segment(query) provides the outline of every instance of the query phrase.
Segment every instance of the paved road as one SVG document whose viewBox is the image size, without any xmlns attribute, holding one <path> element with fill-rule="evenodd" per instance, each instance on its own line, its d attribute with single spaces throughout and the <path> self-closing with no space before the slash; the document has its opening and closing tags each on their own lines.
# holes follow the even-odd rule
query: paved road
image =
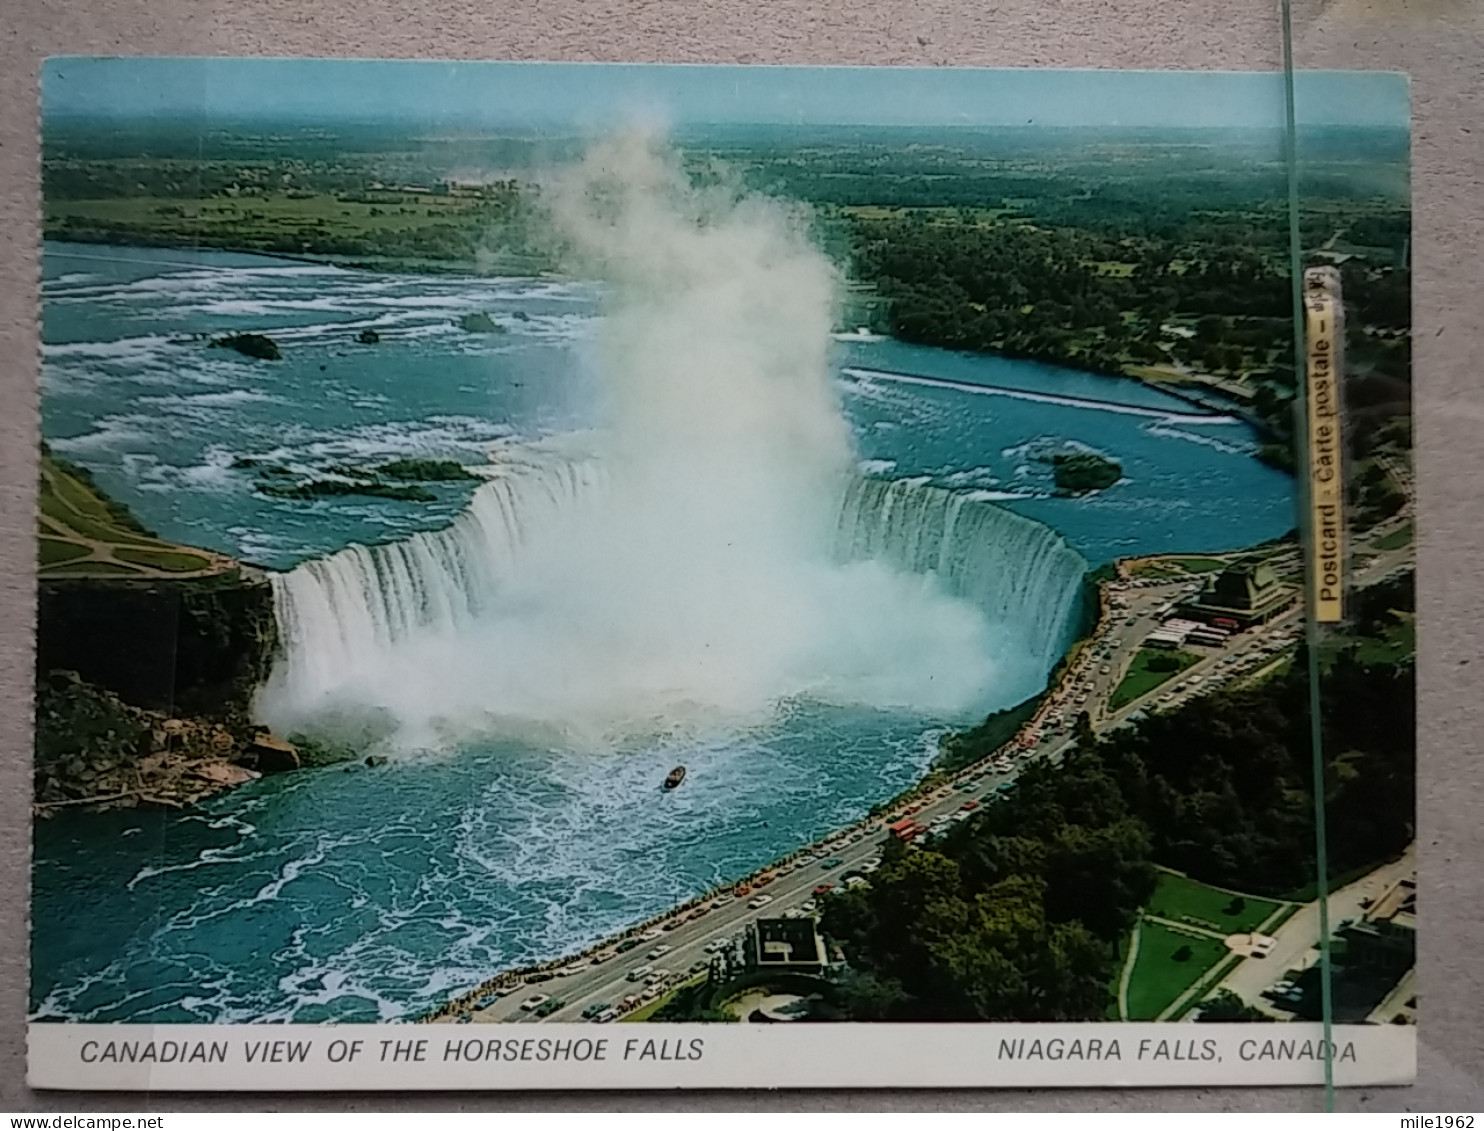
<svg viewBox="0 0 1484 1131">
<path fill-rule="evenodd" d="M 1319 902 L 1315 900 L 1303 906 L 1274 933 L 1276 944 L 1267 958 L 1246 958 L 1220 983 L 1219 988 L 1230 990 L 1245 1000 L 1281 1017 L 1260 994 L 1290 970 L 1308 968 L 1320 942 L 1319 919 Z M 1331 893 L 1328 901 L 1331 930 L 1342 920 L 1360 918 L 1363 900 L 1377 898 L 1396 881 L 1415 872 L 1415 844 L 1396 860 L 1377 869 L 1361 879 Z"/>
<path fill-rule="evenodd" d="M 1120 600 L 1061 683 L 1044 712 L 1039 743 L 1012 758 L 997 758 L 998 769 L 984 764 L 968 769 L 928 798 L 911 801 L 916 821 L 951 820 L 970 801 L 988 805 L 998 786 L 1013 779 L 1027 762 L 1042 758 L 1057 760 L 1075 743 L 1071 733 L 1076 714 L 1088 711 L 1098 732 L 1124 724 L 1133 713 L 1154 706 L 1168 708 L 1234 678 L 1270 666 L 1302 632 L 1301 608 L 1296 606 L 1265 626 L 1234 636 L 1223 649 L 1203 649 L 1201 662 L 1114 713 L 1104 706 L 1142 642 L 1174 605 L 1200 586 L 1193 578 L 1157 583 L 1113 582 L 1109 595 Z M 614 939 L 565 968 L 567 972 L 535 985 L 521 986 L 471 1017 L 474 1022 L 536 1022 L 542 1020 L 520 1006 L 538 993 L 564 1002 L 544 1020 L 576 1022 L 587 1007 L 616 1004 L 645 990 L 645 982 L 629 976 L 644 967 L 668 972 L 667 986 L 686 980 L 693 965 L 711 959 L 706 945 L 734 938 L 757 916 L 775 917 L 809 903 L 821 883 L 839 885 L 844 874 L 861 868 L 879 855 L 888 834 L 880 820 L 843 831 L 815 850 L 819 858 L 775 869 L 773 879 L 744 898 L 721 897 L 698 914 L 689 911 L 649 931 L 636 948 L 616 954 Z M 1372 582 L 1410 563 L 1410 546 L 1378 555 L 1355 577 Z M 1309 919 L 1302 910 L 1282 931 L 1299 953 L 1317 940 L 1317 909 L 1312 911 L 1314 937 L 1300 947 Z M 1258 977 L 1248 959 L 1230 975 L 1241 987 Z M 1273 979 L 1289 966 L 1276 954 L 1259 965 Z M 758 894 L 770 897 L 762 908 L 748 906 Z M 840 864 L 826 869 L 824 860 L 838 860 Z M 1296 554 L 1280 556 L 1297 565 Z M 1335 922 L 1352 912 L 1336 911 Z"/>
<path fill-rule="evenodd" d="M 596 964 L 588 958 L 567 968 L 573 972 L 517 990 L 472 1017 L 476 1021 L 539 1021 L 519 1006 L 536 994 L 547 994 L 566 1003 L 546 1019 L 557 1021 L 580 1020 L 582 1010 L 594 1004 L 614 1004 L 645 989 L 643 981 L 630 981 L 628 975 L 641 967 L 666 970 L 678 975 L 710 957 L 705 945 L 737 935 L 756 917 L 777 917 L 816 898 L 815 889 L 824 883 L 839 887 L 845 874 L 857 870 L 879 855 L 888 835 L 882 821 L 872 821 L 837 836 L 815 850 L 821 859 L 806 859 L 774 870 L 774 879 L 742 898 L 725 896 L 707 906 L 701 917 L 673 919 L 674 929 L 653 928 L 639 946 L 619 955 L 610 944 L 599 949 L 598 956 L 609 956 Z M 914 817 L 922 823 L 963 812 L 965 803 L 985 804 L 997 786 L 1014 778 L 1015 769 L 1002 773 L 980 769 L 961 776 L 956 782 L 973 788 L 942 787 L 928 798 L 913 801 Z M 748 906 L 755 898 L 767 896 L 769 901 L 759 909 Z M 649 957 L 656 947 L 669 947 L 665 954 Z M 840 864 L 825 867 L 833 859 Z"/>
<path fill-rule="evenodd" d="M 629 975 L 642 967 L 668 971 L 679 981 L 696 964 L 710 959 L 707 944 L 737 936 L 756 916 L 774 917 L 811 901 L 819 884 L 839 885 L 844 874 L 857 870 L 879 855 L 887 835 L 883 822 L 873 821 L 840 834 L 815 850 L 820 857 L 775 870 L 775 879 L 743 898 L 721 897 L 697 917 L 671 920 L 674 929 L 653 928 L 637 947 L 618 955 L 612 942 L 597 951 L 598 962 L 586 957 L 567 966 L 568 973 L 516 989 L 471 1017 L 474 1022 L 532 1022 L 543 1020 L 520 1006 L 539 993 L 565 1003 L 545 1020 L 579 1021 L 583 1010 L 596 1005 L 612 1005 L 646 989 L 643 980 L 630 980 Z M 1000 770 L 981 765 L 970 769 L 926 799 L 914 799 L 914 818 L 924 824 L 962 812 L 965 802 L 988 804 L 997 786 L 1012 780 L 1026 763 L 1037 758 L 1058 758 L 1072 745 L 1071 720 L 1079 709 L 1077 684 L 1086 683 L 1092 689 L 1087 701 L 1096 711 L 1120 680 L 1122 670 L 1165 609 L 1190 589 L 1190 582 L 1123 588 L 1127 607 L 1102 627 L 1063 686 L 1064 722 L 1034 750 L 1023 751 L 1016 759 L 999 759 Z M 1266 656 L 1258 650 L 1271 644 L 1271 637 L 1246 633 L 1225 651 L 1242 658 L 1246 667 Z M 1115 726 L 1152 698 L 1147 696 L 1102 722 Z M 1221 655 L 1215 653 L 1186 675 L 1213 667 Z M 753 908 L 748 903 L 759 894 L 770 897 L 765 907 Z M 824 860 L 839 860 L 840 864 L 826 869 Z M 664 953 L 649 957 L 659 947 L 668 948 Z"/>
</svg>

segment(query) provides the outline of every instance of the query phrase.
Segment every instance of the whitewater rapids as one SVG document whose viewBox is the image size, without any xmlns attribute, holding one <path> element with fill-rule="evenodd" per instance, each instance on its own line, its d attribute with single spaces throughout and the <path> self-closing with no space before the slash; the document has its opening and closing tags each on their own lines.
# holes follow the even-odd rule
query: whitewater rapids
<svg viewBox="0 0 1484 1131">
<path fill-rule="evenodd" d="M 841 277 L 810 237 L 807 213 L 721 181 L 696 182 L 660 139 L 633 134 L 604 143 L 545 188 L 551 223 L 573 250 L 572 270 L 604 289 L 593 358 L 597 427 L 584 436 L 507 447 L 466 511 L 449 529 L 373 549 L 356 546 L 297 568 L 275 583 L 284 656 L 259 702 L 260 715 L 276 729 L 382 740 L 393 750 L 442 749 L 493 734 L 582 747 L 766 724 L 796 699 L 947 717 L 1010 704 L 1039 689 L 1065 642 L 1084 564 L 1054 533 L 1028 519 L 917 483 L 862 480 L 829 355 Z"/>
</svg>

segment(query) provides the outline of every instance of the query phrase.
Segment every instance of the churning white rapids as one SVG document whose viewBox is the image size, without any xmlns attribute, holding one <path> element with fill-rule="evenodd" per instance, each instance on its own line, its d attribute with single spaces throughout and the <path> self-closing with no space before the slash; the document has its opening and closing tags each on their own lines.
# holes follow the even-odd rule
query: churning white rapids
<svg viewBox="0 0 1484 1131">
<path fill-rule="evenodd" d="M 285 654 L 258 704 L 263 719 L 284 732 L 375 734 L 393 750 L 439 749 L 495 732 L 580 747 L 690 729 L 758 725 L 790 699 L 913 710 L 944 717 L 1010 704 L 1036 691 L 1065 643 L 1084 561 L 1041 524 L 919 482 L 861 480 L 828 359 L 839 277 L 806 234 L 807 217 L 774 200 L 690 182 L 675 157 L 650 138 L 628 137 L 603 145 L 547 187 L 554 219 L 585 273 L 605 284 L 597 353 L 603 427 L 586 434 L 510 444 L 492 453 L 492 477 L 450 529 L 375 548 L 354 546 L 274 578 Z"/>
</svg>

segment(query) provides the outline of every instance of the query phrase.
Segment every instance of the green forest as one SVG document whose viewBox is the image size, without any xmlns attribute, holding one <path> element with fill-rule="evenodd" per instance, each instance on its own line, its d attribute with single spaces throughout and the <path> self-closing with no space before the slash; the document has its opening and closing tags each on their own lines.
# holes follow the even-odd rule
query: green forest
<svg viewBox="0 0 1484 1131">
<path fill-rule="evenodd" d="M 1301 653 L 1287 668 L 1261 682 L 1223 689 L 1096 738 L 1086 726 L 1060 765 L 1034 764 L 1022 772 L 1015 790 L 927 848 L 892 843 L 871 884 L 824 900 L 823 929 L 843 950 L 852 971 L 841 987 L 843 1009 L 857 1019 L 940 1020 L 1067 1020 L 1103 1018 L 1120 942 L 1155 889 L 1157 865 L 1178 869 L 1198 881 L 1266 896 L 1300 896 L 1315 878 L 1306 661 Z M 1355 630 L 1326 656 L 1322 697 L 1331 873 L 1338 875 L 1393 857 L 1414 837 L 1414 664 L 1411 655 L 1378 659 L 1367 643 L 1411 616 L 1410 574 L 1404 580 L 1363 591 Z"/>
<path fill-rule="evenodd" d="M 809 204 L 817 238 L 850 278 L 853 313 L 904 340 L 1184 384 L 1231 398 L 1266 434 L 1265 459 L 1291 468 L 1294 373 L 1282 136 L 1272 131 L 909 130 L 803 127 L 725 131 L 678 140 L 691 175 Z M 201 131 L 199 123 L 154 122 L 104 129 L 73 121 L 48 127 L 42 143 L 45 236 L 75 241 L 234 248 L 412 270 L 527 271 L 557 268 L 562 260 L 529 172 L 581 152 L 576 137 L 399 137 L 395 131 L 347 128 L 338 133 L 299 127 Z M 1334 262 L 1343 276 L 1348 316 L 1346 395 L 1356 450 L 1410 411 L 1410 220 L 1405 132 L 1330 130 L 1303 137 L 1301 238 L 1309 262 Z M 482 167 L 502 170 L 496 178 L 467 174 Z"/>
</svg>

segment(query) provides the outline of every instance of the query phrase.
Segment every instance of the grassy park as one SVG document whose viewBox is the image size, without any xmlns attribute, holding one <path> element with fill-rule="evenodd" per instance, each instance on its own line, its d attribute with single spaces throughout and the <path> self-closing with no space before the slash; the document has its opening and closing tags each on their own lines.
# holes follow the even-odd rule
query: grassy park
<svg viewBox="0 0 1484 1131">
<path fill-rule="evenodd" d="M 45 454 L 41 456 L 38 519 L 38 569 L 40 578 L 74 576 L 113 577 L 155 577 L 163 575 L 190 575 L 213 572 L 223 567 L 219 558 L 158 539 L 140 526 L 126 510 L 102 494 L 83 473 Z"/>
<path fill-rule="evenodd" d="M 1197 882 L 1177 873 L 1161 871 L 1153 897 L 1146 909 L 1146 914 L 1169 920 L 1215 931 L 1223 935 L 1251 932 L 1281 908 L 1281 904 L 1271 900 L 1231 892 Z"/>
<path fill-rule="evenodd" d="M 494 217 L 485 202 L 477 198 L 402 192 L 385 192 L 353 196 L 293 191 L 233 197 L 122 196 L 99 199 L 48 199 L 45 220 L 48 232 L 54 237 L 227 247 L 278 252 L 339 252 L 353 255 L 387 251 L 405 254 L 436 252 L 449 259 L 469 254 L 469 236 Z"/>
<path fill-rule="evenodd" d="M 1160 869 L 1156 889 L 1120 950 L 1118 979 L 1115 984 L 1116 1004 L 1109 1014 L 1127 1020 L 1153 1020 L 1190 989 L 1214 978 L 1231 953 L 1224 943 L 1225 936 L 1252 932 L 1265 925 L 1270 933 L 1296 908 L 1294 904 L 1235 892 L 1199 882 L 1177 872 Z M 1192 1001 L 1207 995 L 1195 994 Z"/>
<path fill-rule="evenodd" d="M 1138 947 L 1128 984 L 1126 1008 L 1128 1020 L 1152 1020 L 1173 1003 L 1188 989 L 1200 983 L 1207 974 L 1230 953 L 1219 939 L 1179 931 L 1145 920 L 1136 925 Z"/>
<path fill-rule="evenodd" d="M 1188 574 L 1197 574 L 1215 572 L 1225 567 L 1229 563 L 1223 559 L 1208 557 L 1185 557 L 1169 559 L 1171 563 L 1178 566 Z"/>
<path fill-rule="evenodd" d="M 1148 693 L 1198 662 L 1201 657 L 1185 651 L 1143 648 L 1135 656 L 1123 678 L 1110 697 L 1108 710 L 1115 711 Z"/>
</svg>

